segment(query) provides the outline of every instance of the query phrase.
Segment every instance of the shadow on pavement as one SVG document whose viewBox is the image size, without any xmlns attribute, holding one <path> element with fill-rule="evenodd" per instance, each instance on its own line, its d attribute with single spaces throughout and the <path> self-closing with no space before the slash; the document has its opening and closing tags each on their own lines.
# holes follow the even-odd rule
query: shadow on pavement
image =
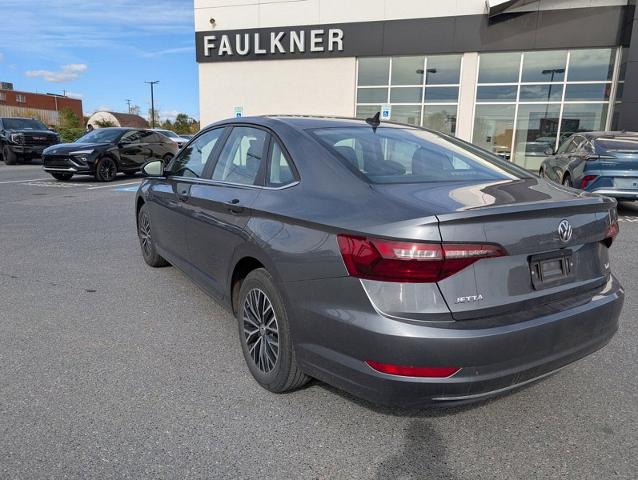
<svg viewBox="0 0 638 480">
<path fill-rule="evenodd" d="M 620 216 L 629 217 L 638 217 L 638 202 L 618 202 L 618 212 Z"/>
<path fill-rule="evenodd" d="M 396 479 L 430 479 L 434 480 L 445 479 L 458 479 L 449 469 L 447 458 L 447 448 L 440 434 L 427 422 L 419 420 L 414 420 L 408 424 L 405 433 L 404 446 L 402 451 L 387 458 L 380 463 L 375 478 L 379 480 Z"/>
</svg>

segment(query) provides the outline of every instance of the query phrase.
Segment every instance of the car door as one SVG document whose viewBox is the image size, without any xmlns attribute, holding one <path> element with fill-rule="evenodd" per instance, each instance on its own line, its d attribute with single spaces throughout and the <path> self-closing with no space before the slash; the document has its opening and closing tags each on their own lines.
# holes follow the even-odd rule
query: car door
<svg viewBox="0 0 638 480">
<path fill-rule="evenodd" d="M 548 162 L 548 168 L 546 173 L 551 180 L 558 183 L 562 182 L 564 172 L 566 171 L 568 160 L 568 156 L 576 147 L 575 140 L 576 136 L 574 135 L 565 140 L 556 153 Z"/>
<path fill-rule="evenodd" d="M 216 148 L 225 131 L 224 126 L 204 132 L 194 140 L 173 159 L 165 169 L 165 179 L 154 182 L 150 186 L 148 195 L 151 212 L 154 237 L 162 253 L 172 263 L 177 263 L 182 268 L 189 268 L 190 263 L 188 246 L 185 233 L 186 218 L 190 211 L 187 204 L 189 200 L 191 188 L 202 176 L 208 162 L 212 162 L 216 154 Z"/>
<path fill-rule="evenodd" d="M 139 168 L 145 163 L 148 156 L 149 145 L 148 144 L 148 135 L 145 135 L 145 132 L 140 130 L 131 130 L 122 135 L 117 145 L 120 158 L 120 168 L 123 170 L 134 170 Z"/>
<path fill-rule="evenodd" d="M 188 216 L 186 230 L 191 262 L 200 272 L 202 283 L 211 293 L 220 297 L 224 295 L 227 274 L 231 257 L 236 247 L 246 241 L 245 227 L 251 216 L 251 208 L 257 199 L 262 189 L 264 172 L 264 158 L 268 150 L 270 135 L 266 130 L 250 126 L 237 125 L 231 129 L 220 151 L 218 159 L 210 170 L 209 179 L 193 183 L 188 202 Z"/>
</svg>

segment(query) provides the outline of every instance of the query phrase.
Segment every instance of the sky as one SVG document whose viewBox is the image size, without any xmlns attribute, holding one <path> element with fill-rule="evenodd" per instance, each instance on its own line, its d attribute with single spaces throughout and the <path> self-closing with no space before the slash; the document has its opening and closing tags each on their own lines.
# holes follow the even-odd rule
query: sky
<svg viewBox="0 0 638 480">
<path fill-rule="evenodd" d="M 82 98 L 84 114 L 89 115 L 97 110 L 128 111 L 126 99 L 139 106 L 145 118 L 150 107 L 150 88 L 144 81 L 161 81 L 155 87 L 155 105 L 161 117 L 173 119 L 178 112 L 199 119 L 197 65 L 195 61 L 193 6 L 192 0 L 0 0 L 0 10 L 4 13 L 0 28 L 0 81 L 12 82 L 16 90 L 50 93 L 61 93 Z"/>
</svg>

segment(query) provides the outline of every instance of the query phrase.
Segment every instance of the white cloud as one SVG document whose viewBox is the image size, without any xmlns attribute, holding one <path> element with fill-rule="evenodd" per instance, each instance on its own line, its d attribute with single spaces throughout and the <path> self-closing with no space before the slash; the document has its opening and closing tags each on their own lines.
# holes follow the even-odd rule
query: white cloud
<svg viewBox="0 0 638 480">
<path fill-rule="evenodd" d="M 81 74 L 87 70 L 87 65 L 83 64 L 68 64 L 62 66 L 60 71 L 38 70 L 31 70 L 24 73 L 28 77 L 40 77 L 49 82 L 59 83 L 77 80 Z"/>
<path fill-rule="evenodd" d="M 66 95 L 69 97 L 79 99 L 83 99 L 84 97 L 85 96 L 81 93 L 72 92 L 66 91 Z"/>
<path fill-rule="evenodd" d="M 101 105 L 94 109 L 95 112 L 100 111 L 114 111 L 110 105 Z"/>
<path fill-rule="evenodd" d="M 184 0 L 156 0 L 152 2 L 136 0 L 110 0 L 106 9 L 104 0 L 29 0 L 29 8 L 25 9 L 24 0 L 1 0 L 3 10 L 11 11 L 11 21 L 2 22 L 0 30 L 0 43 L 5 51 L 27 52 L 33 56 L 69 63 L 76 61 L 78 49 L 89 50 L 116 49 L 122 54 L 143 56 L 148 53 L 149 39 L 157 36 L 176 35 L 192 35 L 194 10 L 191 3 Z M 157 44 L 159 50 L 165 45 Z"/>
<path fill-rule="evenodd" d="M 180 112 L 176 110 L 171 110 L 167 111 L 161 110 L 160 109 L 159 116 L 162 121 L 167 120 L 169 120 L 174 121 L 177 116 Z"/>
<path fill-rule="evenodd" d="M 155 57 L 170 54 L 194 53 L 196 47 L 192 46 L 188 46 L 184 47 L 180 47 L 172 48 L 151 52 L 145 53 L 140 56 L 144 57 Z"/>
</svg>

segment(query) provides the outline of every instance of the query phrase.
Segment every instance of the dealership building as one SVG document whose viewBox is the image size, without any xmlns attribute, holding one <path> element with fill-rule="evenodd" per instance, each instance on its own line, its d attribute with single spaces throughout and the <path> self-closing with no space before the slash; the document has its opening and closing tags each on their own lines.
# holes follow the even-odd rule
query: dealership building
<svg viewBox="0 0 638 480">
<path fill-rule="evenodd" d="M 638 13 L 632 0 L 308 0 L 195 0 L 196 53 L 199 66 L 200 111 L 203 125 L 228 117 L 270 114 L 328 115 L 368 118 L 378 111 L 391 120 L 439 130 L 472 142 L 529 169 L 537 170 L 548 146 L 554 148 L 572 132 L 615 129 L 638 130 Z"/>
</svg>

